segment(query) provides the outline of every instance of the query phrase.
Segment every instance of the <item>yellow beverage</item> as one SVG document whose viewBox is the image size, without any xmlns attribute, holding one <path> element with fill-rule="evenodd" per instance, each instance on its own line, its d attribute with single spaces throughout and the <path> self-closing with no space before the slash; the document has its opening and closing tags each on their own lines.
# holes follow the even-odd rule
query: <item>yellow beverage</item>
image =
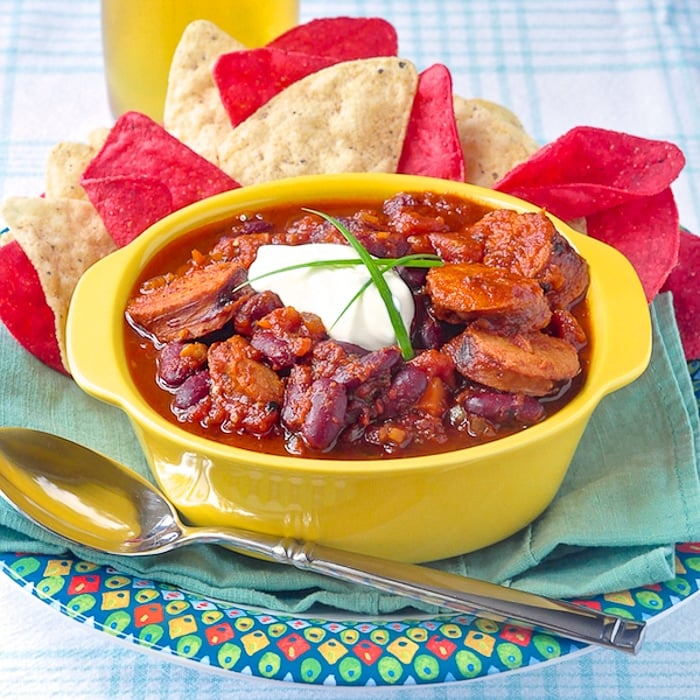
<svg viewBox="0 0 700 700">
<path fill-rule="evenodd" d="M 102 0 L 102 30 L 106 78 L 111 109 L 115 116 L 129 110 L 140 111 L 159 121 L 162 117 L 169 68 L 174 51 L 185 27 L 194 19 L 208 19 L 249 47 L 261 46 L 296 24 L 298 20 L 298 0 Z"/>
</svg>

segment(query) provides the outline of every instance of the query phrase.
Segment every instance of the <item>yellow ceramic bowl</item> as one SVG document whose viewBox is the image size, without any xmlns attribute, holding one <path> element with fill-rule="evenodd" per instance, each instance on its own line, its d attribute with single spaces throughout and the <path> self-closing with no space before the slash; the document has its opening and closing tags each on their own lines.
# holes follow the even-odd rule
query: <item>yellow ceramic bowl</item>
<svg viewBox="0 0 700 700">
<path fill-rule="evenodd" d="M 575 232 L 558 220 L 555 224 L 590 264 L 589 304 L 591 317 L 592 353 L 587 378 L 581 391 L 561 411 L 525 431 L 482 445 L 431 456 L 361 461 L 325 460 L 274 456 L 235 448 L 195 436 L 158 415 L 137 392 L 125 360 L 122 322 L 126 301 L 144 266 L 158 250 L 185 232 L 231 217 L 235 212 L 284 203 L 321 207 L 340 198 L 361 200 L 386 198 L 398 192 L 427 190 L 458 195 L 497 208 L 537 211 L 536 207 L 497 192 L 459 183 L 402 175 L 361 174 L 298 178 L 242 188 L 196 203 L 156 223 L 133 243 L 95 264 L 82 278 L 74 294 L 68 320 L 68 356 L 73 377 L 85 391 L 127 412 L 159 485 L 185 517 L 194 524 L 232 525 L 259 531 L 317 541 L 338 547 L 406 561 L 428 561 L 475 550 L 511 535 L 537 517 L 554 498 L 592 411 L 604 395 L 633 381 L 644 371 L 650 355 L 651 335 L 648 307 L 636 274 L 625 258 L 612 248 Z"/>
</svg>

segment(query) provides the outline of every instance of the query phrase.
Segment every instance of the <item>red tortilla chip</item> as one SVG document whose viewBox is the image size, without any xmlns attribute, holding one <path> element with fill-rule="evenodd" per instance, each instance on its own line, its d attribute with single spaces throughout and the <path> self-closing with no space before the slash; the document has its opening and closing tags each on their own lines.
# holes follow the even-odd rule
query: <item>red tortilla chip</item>
<svg viewBox="0 0 700 700">
<path fill-rule="evenodd" d="M 654 298 L 677 263 L 679 250 L 679 220 L 677 208 L 671 189 L 667 188 L 659 194 L 639 199 L 587 217 L 587 231 L 590 236 L 609 244 L 625 255 L 634 267 L 641 281 L 648 301 Z"/>
<path fill-rule="evenodd" d="M 682 229 L 680 233 L 680 241 L 678 265 L 672 270 L 662 290 L 671 292 L 673 296 L 675 314 L 686 358 L 690 360 L 700 359 L 700 237 Z"/>
<path fill-rule="evenodd" d="M 214 165 L 193 151 L 148 117 L 136 112 L 127 112 L 119 118 L 110 132 L 102 148 L 85 170 L 80 182 L 100 214 L 104 208 L 98 195 L 105 190 L 102 180 L 123 177 L 125 185 L 131 187 L 135 181 L 142 178 L 162 183 L 170 193 L 171 205 L 170 213 L 194 202 L 224 191 L 237 188 L 239 184 Z M 163 216 L 162 203 L 160 198 L 154 206 L 159 218 Z M 148 202 L 143 202 L 139 215 L 145 215 Z M 119 231 L 116 237 L 124 237 Z"/>
<path fill-rule="evenodd" d="M 443 64 L 435 64 L 420 74 L 403 148 L 398 167 L 399 173 L 429 176 L 459 181 L 465 181 L 465 163 L 456 123 L 453 105 L 452 80 L 449 70 Z"/>
<path fill-rule="evenodd" d="M 336 17 L 316 19 L 292 28 L 269 43 L 268 47 L 278 49 L 330 57 L 342 61 L 382 56 L 396 56 L 398 52 L 398 39 L 396 29 L 386 20 L 379 18 Z"/>
<path fill-rule="evenodd" d="M 670 142 L 647 139 L 619 132 L 583 126 L 574 128 L 553 142 L 540 149 L 527 160 L 514 168 L 495 184 L 495 189 L 509 193 L 541 206 L 563 219 L 572 219 L 589 215 L 624 203 L 638 197 L 653 196 L 665 190 L 677 177 L 684 165 L 685 159 L 679 148 Z"/>
<path fill-rule="evenodd" d="M 61 360 L 59 348 L 56 338 L 54 316 L 47 303 L 36 271 L 17 241 L 12 241 L 0 247 L 0 279 L 4 280 L 0 288 L 0 318 L 14 338 L 28 351 L 51 368 L 66 374 Z"/>
<path fill-rule="evenodd" d="M 113 176 L 89 179 L 90 196 L 110 236 L 118 247 L 126 245 L 155 222 L 165 217 L 174 210 L 171 193 L 167 186 L 158 180 L 146 177 Z"/>
<path fill-rule="evenodd" d="M 308 75 L 335 63 L 338 59 L 266 47 L 262 48 L 234 52 L 222 55 L 215 63 L 212 74 L 232 126 L 235 127 L 287 86 Z"/>
<path fill-rule="evenodd" d="M 585 126 L 574 128 L 552 143 L 540 149 L 527 160 L 514 168 L 495 185 L 495 189 L 523 198 L 566 220 L 585 216 L 588 234 L 613 246 L 625 254 L 635 267 L 649 301 L 657 294 L 677 261 L 679 242 L 678 214 L 670 187 L 686 162 L 683 155 L 676 145 L 663 141 L 651 140 L 618 132 Z"/>
</svg>

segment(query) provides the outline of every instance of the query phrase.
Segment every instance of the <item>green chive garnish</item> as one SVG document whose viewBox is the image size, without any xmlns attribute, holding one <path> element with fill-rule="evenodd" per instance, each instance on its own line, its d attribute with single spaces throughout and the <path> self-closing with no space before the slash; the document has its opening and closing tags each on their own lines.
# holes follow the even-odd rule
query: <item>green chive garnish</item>
<svg viewBox="0 0 700 700">
<path fill-rule="evenodd" d="M 356 252 L 366 267 L 375 286 L 384 304 L 390 319 L 403 359 L 409 360 L 415 355 L 411 344 L 409 332 L 393 300 L 390 288 L 378 266 L 377 262 L 366 249 L 341 221 L 325 213 L 311 209 L 304 210 L 317 215 L 329 222 L 341 233 Z"/>
<path fill-rule="evenodd" d="M 315 260 L 302 262 L 276 269 L 246 280 L 233 289 L 232 294 L 248 285 L 273 275 L 304 268 L 327 267 L 337 267 L 363 265 L 365 263 L 360 259 L 339 259 L 335 260 Z M 437 267 L 444 264 L 439 257 L 431 254 L 412 254 L 398 258 L 381 258 L 383 273 L 398 266 L 421 268 Z"/>
</svg>

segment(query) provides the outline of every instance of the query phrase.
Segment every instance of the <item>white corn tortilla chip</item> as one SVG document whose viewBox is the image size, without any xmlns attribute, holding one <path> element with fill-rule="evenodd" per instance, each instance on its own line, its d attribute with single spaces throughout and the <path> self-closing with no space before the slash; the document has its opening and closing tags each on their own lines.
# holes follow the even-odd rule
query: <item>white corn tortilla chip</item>
<svg viewBox="0 0 700 700">
<path fill-rule="evenodd" d="M 66 198 L 87 200 L 87 196 L 80 182 L 82 174 L 89 163 L 101 148 L 109 131 L 106 127 L 92 131 L 88 136 L 87 143 L 61 142 L 57 143 L 50 151 L 47 159 L 45 193 L 46 199 L 57 199 Z"/>
<path fill-rule="evenodd" d="M 197 20 L 187 26 L 176 49 L 171 65 L 164 109 L 163 125 L 165 129 L 203 157 L 216 164 L 216 145 L 231 132 L 232 128 L 212 76 L 212 68 L 219 55 L 246 48 L 242 44 L 209 21 Z"/>
<path fill-rule="evenodd" d="M 46 189 L 45 194 L 47 199 L 55 199 L 66 198 L 87 200 L 87 196 L 80 183 L 80 177 L 90 161 L 98 151 L 89 144 L 65 142 L 60 142 L 51 149 L 47 160 L 46 175 Z"/>
<path fill-rule="evenodd" d="M 87 143 L 95 149 L 95 151 L 99 151 L 102 147 L 111 129 L 108 127 L 99 127 L 88 133 Z"/>
<path fill-rule="evenodd" d="M 465 181 L 473 184 L 490 187 L 517 164 L 525 160 L 538 149 L 538 145 L 531 136 L 527 133 L 518 119 L 510 110 L 498 104 L 481 99 L 466 99 L 455 95 L 454 100 L 455 114 L 460 141 L 465 160 Z"/>
<path fill-rule="evenodd" d="M 394 57 L 381 57 L 339 63 L 312 74 L 287 87 L 233 130 L 219 146 L 218 155 L 219 167 L 243 185 L 300 175 L 347 172 L 395 172 L 400 157 L 417 84 L 417 71 L 410 61 Z"/>
<path fill-rule="evenodd" d="M 65 327 L 68 308 L 73 291 L 81 275 L 96 261 L 114 250 L 115 246 L 94 207 L 87 201 L 67 198 L 52 200 L 43 198 L 11 197 L 4 202 L 1 211 L 14 236 L 36 270 L 48 304 L 54 314 L 57 339 L 63 364 L 67 368 L 65 344 Z"/>
</svg>

